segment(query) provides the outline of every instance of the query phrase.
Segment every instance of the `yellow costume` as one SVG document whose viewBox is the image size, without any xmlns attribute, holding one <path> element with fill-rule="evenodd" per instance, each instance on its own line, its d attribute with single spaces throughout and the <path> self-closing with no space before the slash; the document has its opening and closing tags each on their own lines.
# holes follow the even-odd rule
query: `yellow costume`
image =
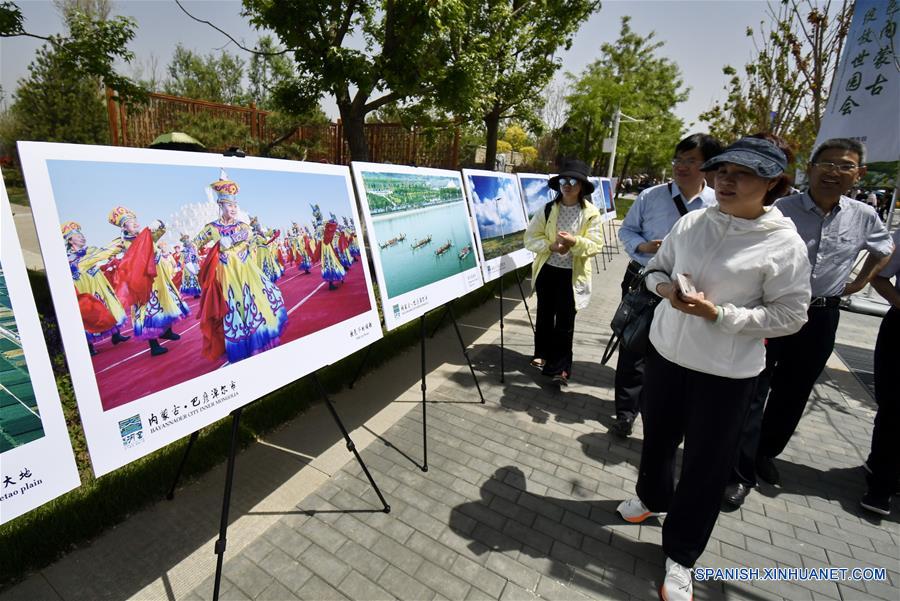
<svg viewBox="0 0 900 601">
<path fill-rule="evenodd" d="M 279 344 L 281 333 L 287 321 L 287 314 L 280 290 L 258 265 L 252 244 L 254 234 L 250 226 L 243 222 L 223 223 L 215 221 L 204 226 L 194 240 L 195 246 L 199 249 L 218 242 L 218 264 L 216 268 L 216 279 L 222 287 L 222 293 L 227 309 L 222 323 L 225 341 L 225 352 L 232 363 L 264 351 Z M 222 178 L 210 186 L 218 194 L 220 203 L 236 203 L 237 184 Z M 208 286 L 207 281 L 201 281 L 202 286 Z"/>
<path fill-rule="evenodd" d="M 152 339 L 163 337 L 177 341 L 178 336 L 170 331 L 171 325 L 190 314 L 190 309 L 182 299 L 178 289 L 173 282 L 174 272 L 174 264 L 170 257 L 160 251 L 155 243 L 166 233 L 163 225 L 151 232 L 156 270 L 156 275 L 153 281 L 149 300 L 144 304 L 132 306 L 132 320 L 135 337 L 143 339 Z M 115 253 L 128 251 L 138 234 L 130 235 L 123 230 L 123 235 L 113 240 L 106 249 Z M 121 229 L 128 220 L 136 220 L 135 214 L 123 207 L 117 207 L 110 213 L 108 221 Z"/>
</svg>

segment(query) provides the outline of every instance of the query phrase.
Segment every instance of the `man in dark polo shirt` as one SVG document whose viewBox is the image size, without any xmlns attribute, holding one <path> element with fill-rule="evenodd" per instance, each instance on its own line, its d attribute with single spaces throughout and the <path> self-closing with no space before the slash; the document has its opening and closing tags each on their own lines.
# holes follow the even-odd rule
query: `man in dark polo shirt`
<svg viewBox="0 0 900 601">
<path fill-rule="evenodd" d="M 723 500 L 729 505 L 740 506 L 756 482 L 756 476 L 771 484 L 780 484 L 780 476 L 773 460 L 783 451 L 798 425 L 813 387 L 833 350 L 840 315 L 839 306 L 841 298 L 859 292 L 887 262 L 893 250 L 893 244 L 884 225 L 873 208 L 843 195 L 865 175 L 865 148 L 859 141 L 840 138 L 825 141 L 814 151 L 807 169 L 809 192 L 783 197 L 774 206 L 793 221 L 808 250 L 811 272 L 812 299 L 808 313 L 808 321 L 797 334 L 767 340 L 767 367 L 760 377 L 757 397 L 751 405 L 744 428 L 738 460 Z M 855 261 L 863 248 L 869 253 L 859 273 L 852 281 L 848 281 Z"/>
</svg>

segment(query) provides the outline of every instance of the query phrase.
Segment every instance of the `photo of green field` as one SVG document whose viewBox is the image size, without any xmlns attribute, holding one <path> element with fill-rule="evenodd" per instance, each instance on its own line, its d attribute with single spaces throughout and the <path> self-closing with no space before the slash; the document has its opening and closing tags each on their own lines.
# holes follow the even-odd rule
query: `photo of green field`
<svg viewBox="0 0 900 601">
<path fill-rule="evenodd" d="M 2 266 L 0 264 L 0 453 L 4 452 L 31 442 L 44 436 L 44 430 L 38 410 L 37 403 L 24 355 L 12 306 L 8 293 Z"/>
<path fill-rule="evenodd" d="M 501 257 L 510 254 L 523 248 L 523 234 L 520 232 L 515 234 L 499 237 L 486 239 L 482 239 L 482 244 L 485 256 L 485 260 Z"/>
</svg>

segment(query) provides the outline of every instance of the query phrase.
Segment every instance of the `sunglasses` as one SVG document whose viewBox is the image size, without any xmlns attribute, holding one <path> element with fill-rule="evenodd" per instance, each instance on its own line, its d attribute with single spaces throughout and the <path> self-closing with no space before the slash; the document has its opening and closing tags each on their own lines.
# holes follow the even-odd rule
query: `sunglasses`
<svg viewBox="0 0 900 601">
<path fill-rule="evenodd" d="M 580 182 L 578 179 L 570 177 L 571 178 L 560 177 L 558 181 L 560 186 L 568 185 L 569 186 L 574 186 Z"/>
</svg>

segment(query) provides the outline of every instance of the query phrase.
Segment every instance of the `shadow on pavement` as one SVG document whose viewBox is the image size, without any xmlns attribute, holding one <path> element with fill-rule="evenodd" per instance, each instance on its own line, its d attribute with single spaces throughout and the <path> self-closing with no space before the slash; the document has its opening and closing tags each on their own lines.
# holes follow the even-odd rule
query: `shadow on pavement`
<svg viewBox="0 0 900 601">
<path fill-rule="evenodd" d="M 657 538 L 661 522 L 656 520 L 642 525 L 626 523 L 614 512 L 619 500 L 578 500 L 536 494 L 528 491 L 524 474 L 517 466 L 507 466 L 498 469 L 480 488 L 481 499 L 459 505 L 451 511 L 449 526 L 455 533 L 471 541 L 467 547 L 475 554 L 500 553 L 529 565 L 535 562 L 541 565 L 543 574 L 589 597 L 606 599 L 655 598 L 664 573 L 665 557 L 659 544 L 638 540 L 644 529 L 655 530 Z M 696 598 L 724 598 L 724 590 L 720 582 L 696 582 L 695 589 Z M 559 598 L 582 598 L 576 594 L 557 591 Z"/>
</svg>

